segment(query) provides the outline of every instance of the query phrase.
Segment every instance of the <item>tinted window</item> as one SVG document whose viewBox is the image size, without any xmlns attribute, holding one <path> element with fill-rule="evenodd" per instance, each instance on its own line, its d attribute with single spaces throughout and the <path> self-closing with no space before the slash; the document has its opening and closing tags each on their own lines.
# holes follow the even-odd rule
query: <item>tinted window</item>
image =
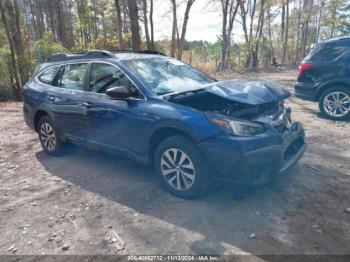
<svg viewBox="0 0 350 262">
<path fill-rule="evenodd" d="M 60 67 L 58 66 L 56 67 L 51 67 L 46 70 L 38 77 L 40 81 L 46 84 L 51 85 Z"/>
<path fill-rule="evenodd" d="M 110 88 L 120 86 L 124 86 L 128 88 L 131 92 L 135 94 L 135 96 L 139 95 L 138 91 L 137 89 L 122 71 L 111 65 L 100 63 L 96 63 L 92 65 L 90 79 L 90 91 L 98 93 L 104 93 Z"/>
<path fill-rule="evenodd" d="M 328 44 L 318 45 L 314 50 L 313 49 L 310 53 L 305 59 L 314 62 L 329 62 L 334 61 L 341 57 L 346 51 L 349 47 L 349 46 L 342 45 Z"/>
<path fill-rule="evenodd" d="M 83 86 L 85 73 L 87 66 L 87 64 L 69 64 L 71 65 L 66 65 L 62 67 L 59 73 L 59 77 L 57 81 L 56 85 L 62 88 L 72 89 L 77 90 L 83 90 Z"/>
</svg>

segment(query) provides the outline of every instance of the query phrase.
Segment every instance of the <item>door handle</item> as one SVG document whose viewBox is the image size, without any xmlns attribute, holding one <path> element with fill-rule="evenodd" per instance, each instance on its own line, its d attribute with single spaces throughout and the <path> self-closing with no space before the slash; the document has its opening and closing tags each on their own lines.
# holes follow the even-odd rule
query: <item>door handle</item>
<svg viewBox="0 0 350 262">
<path fill-rule="evenodd" d="M 92 107 L 92 103 L 90 102 L 84 102 L 80 105 L 84 108 L 91 108 Z"/>
<path fill-rule="evenodd" d="M 54 101 L 55 100 L 55 96 L 51 95 L 48 95 L 48 99 L 51 101 Z"/>
</svg>

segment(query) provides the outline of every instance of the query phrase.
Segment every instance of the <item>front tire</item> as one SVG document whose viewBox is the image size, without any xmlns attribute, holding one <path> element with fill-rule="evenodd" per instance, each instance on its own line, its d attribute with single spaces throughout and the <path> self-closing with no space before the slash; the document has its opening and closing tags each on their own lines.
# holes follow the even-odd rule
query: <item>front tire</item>
<svg viewBox="0 0 350 262">
<path fill-rule="evenodd" d="M 350 89 L 342 87 L 335 87 L 326 90 L 322 94 L 319 101 L 319 107 L 322 114 L 328 118 L 334 120 L 344 120 L 350 118 Z"/>
<path fill-rule="evenodd" d="M 58 135 L 57 131 L 54 126 L 52 119 L 48 116 L 43 116 L 39 121 L 38 125 L 38 129 L 39 139 L 44 150 L 47 154 L 55 156 L 59 156 L 63 154 L 64 152 L 65 144 L 60 141 Z"/>
<path fill-rule="evenodd" d="M 184 137 L 178 136 L 173 136 L 164 140 L 158 147 L 156 151 L 154 160 L 155 162 L 155 168 L 164 188 L 173 194 L 180 197 L 189 199 L 198 197 L 205 192 L 209 185 L 210 181 L 207 168 L 203 159 L 196 145 L 190 140 Z"/>
</svg>

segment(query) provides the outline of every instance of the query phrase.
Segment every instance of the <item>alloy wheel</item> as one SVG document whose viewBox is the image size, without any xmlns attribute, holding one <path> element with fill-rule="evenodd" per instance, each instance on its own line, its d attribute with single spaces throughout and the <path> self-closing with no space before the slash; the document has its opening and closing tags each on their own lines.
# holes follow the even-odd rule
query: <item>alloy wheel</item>
<svg viewBox="0 0 350 262">
<path fill-rule="evenodd" d="M 49 151 L 51 151 L 55 150 L 56 146 L 56 137 L 53 129 L 49 123 L 45 122 L 41 125 L 40 130 L 40 137 L 45 148 L 46 149 Z"/>
<path fill-rule="evenodd" d="M 331 116 L 336 117 L 343 117 L 347 115 L 350 111 L 350 99 L 349 95 L 343 92 L 337 91 L 330 93 L 326 95 L 323 102 L 323 106 L 326 113 Z"/>
<path fill-rule="evenodd" d="M 177 190 L 186 190 L 190 188 L 193 184 L 195 180 L 195 168 L 192 161 L 188 155 L 183 151 L 179 149 L 175 148 L 171 148 L 166 150 L 163 154 L 161 158 L 161 172 L 168 184 Z"/>
</svg>

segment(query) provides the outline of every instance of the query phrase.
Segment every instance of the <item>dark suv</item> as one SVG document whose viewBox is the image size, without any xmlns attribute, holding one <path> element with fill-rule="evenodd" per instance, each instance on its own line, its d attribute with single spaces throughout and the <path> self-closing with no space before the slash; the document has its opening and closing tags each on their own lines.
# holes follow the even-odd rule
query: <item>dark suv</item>
<svg viewBox="0 0 350 262">
<path fill-rule="evenodd" d="M 296 96 L 305 100 L 318 101 L 320 110 L 322 114 L 331 119 L 338 120 L 343 120 L 350 117 L 350 38 L 338 38 L 326 41 L 316 45 L 305 58 L 302 62 L 299 68 L 297 81 L 295 88 Z"/>
<path fill-rule="evenodd" d="M 41 144 L 48 154 L 59 155 L 65 151 L 68 142 L 125 155 L 142 162 L 153 164 L 165 188 L 176 195 L 187 198 L 195 197 L 203 193 L 213 179 L 250 185 L 266 183 L 274 175 L 281 173 L 298 161 L 305 149 L 303 127 L 297 122 L 292 122 L 290 109 L 285 107 L 283 101 L 291 94 L 275 83 L 255 79 L 219 81 L 182 62 L 153 51 L 128 52 L 91 51 L 85 54 L 58 54 L 53 56 L 44 64 L 40 66 L 26 85 L 24 95 L 24 114 L 26 123 L 38 133 Z"/>
</svg>

